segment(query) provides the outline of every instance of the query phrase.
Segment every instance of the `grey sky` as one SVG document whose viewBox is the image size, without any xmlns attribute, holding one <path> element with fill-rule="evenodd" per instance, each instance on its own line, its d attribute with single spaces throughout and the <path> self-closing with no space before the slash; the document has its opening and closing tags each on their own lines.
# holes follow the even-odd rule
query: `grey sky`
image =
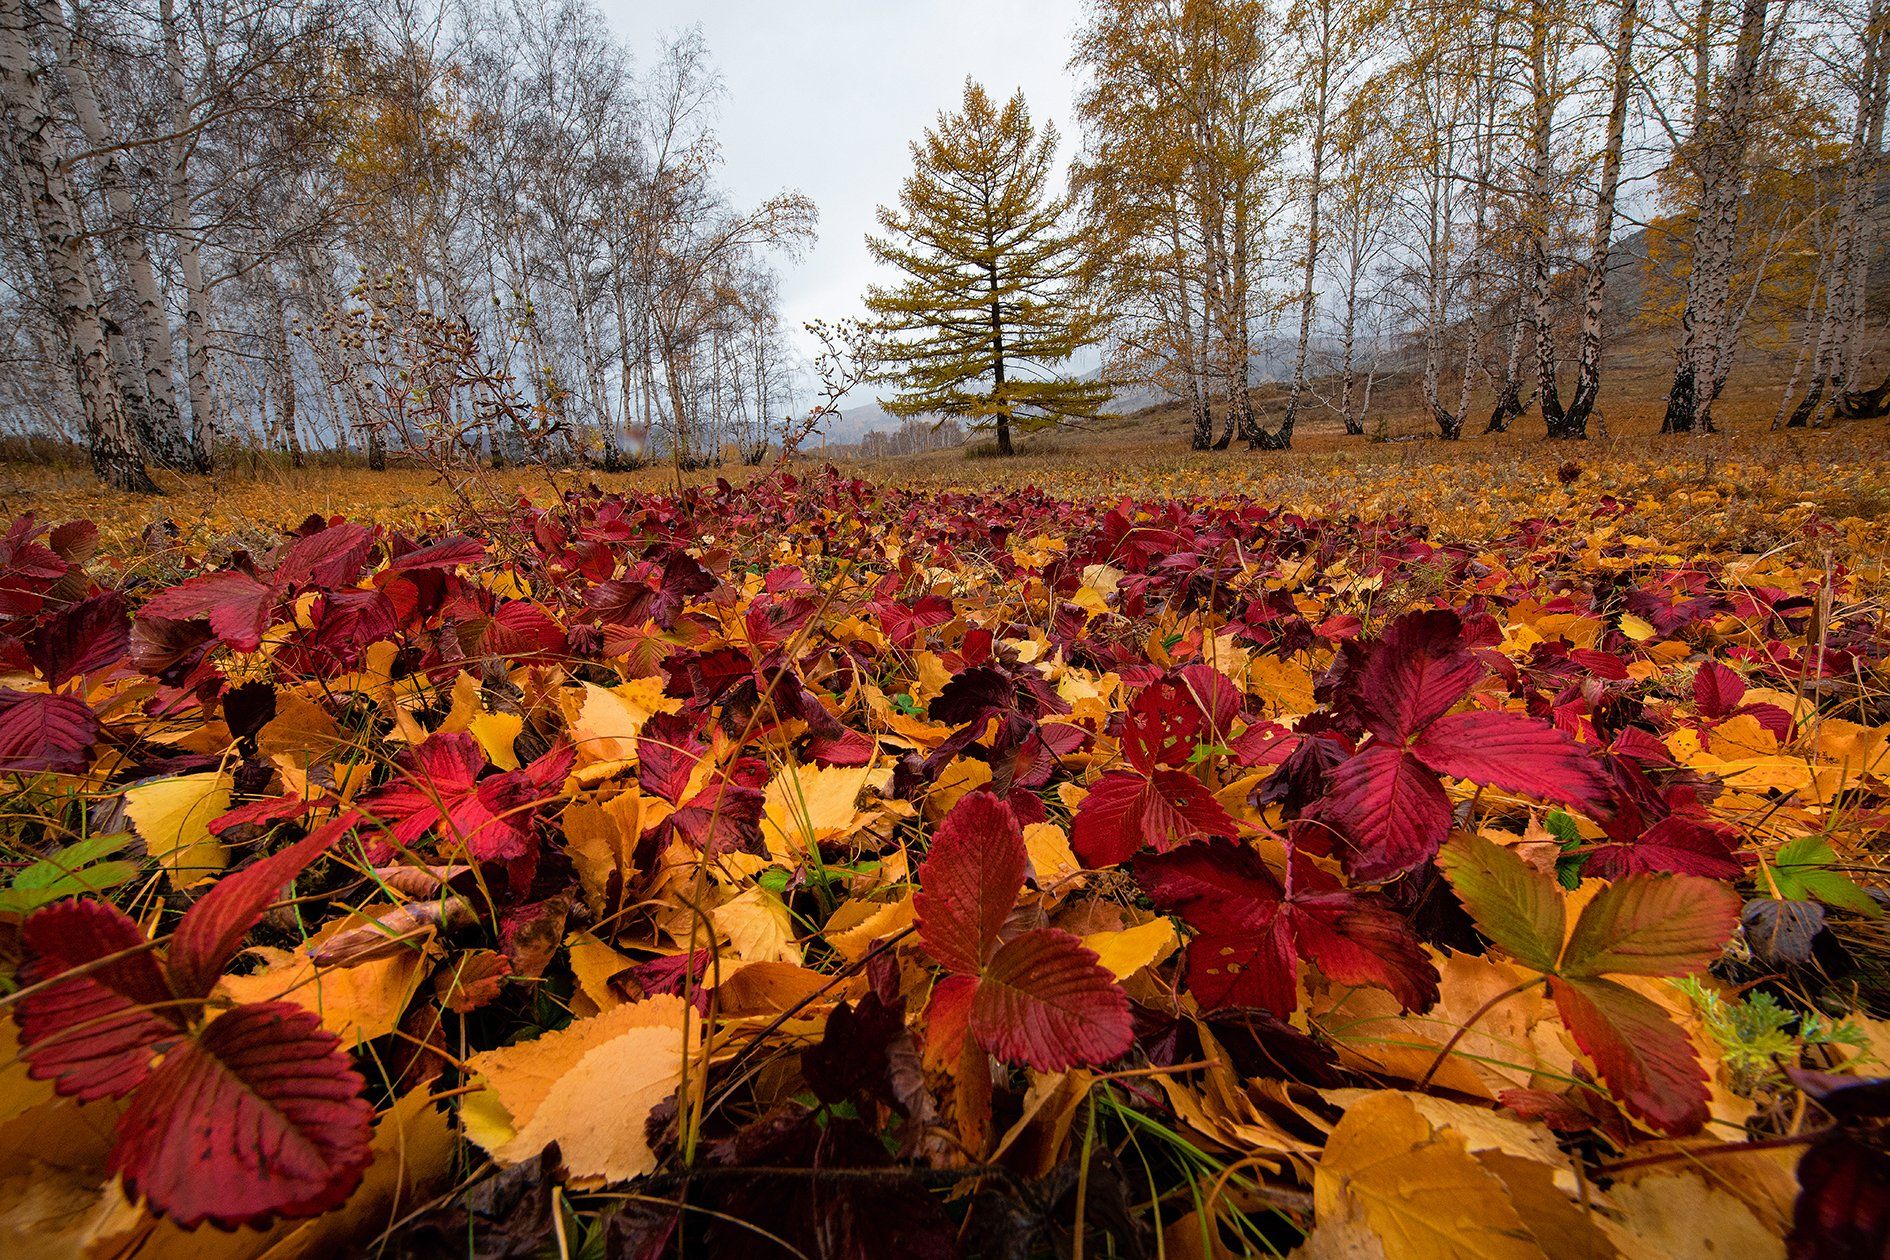
<svg viewBox="0 0 1890 1260">
<path fill-rule="evenodd" d="M 605 15 L 642 61 L 665 33 L 699 24 L 727 88 L 720 124 L 727 184 L 745 204 L 793 187 L 813 198 L 820 210 L 819 244 L 798 263 L 781 266 L 784 316 L 794 330 L 806 319 L 852 315 L 875 269 L 862 241 L 878 204 L 891 201 L 911 165 L 907 147 L 942 108 L 956 105 L 967 73 L 1001 98 L 1022 87 L 1036 121 L 1054 120 L 1063 136 L 1058 155 L 1067 160 L 1076 142 L 1072 112 L 1073 80 L 1065 68 L 1080 14 L 1080 0 L 722 0 L 699 4 L 600 0 Z"/>
</svg>

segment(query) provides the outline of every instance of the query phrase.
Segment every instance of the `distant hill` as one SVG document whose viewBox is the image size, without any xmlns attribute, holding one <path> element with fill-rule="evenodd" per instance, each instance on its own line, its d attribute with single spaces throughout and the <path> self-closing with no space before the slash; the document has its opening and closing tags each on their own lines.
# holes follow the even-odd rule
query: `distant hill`
<svg viewBox="0 0 1890 1260">
<path fill-rule="evenodd" d="M 827 422 L 822 435 L 828 445 L 855 445 L 867 434 L 873 432 L 892 432 L 900 426 L 900 420 L 887 412 L 877 402 L 868 401 L 859 405 L 847 407 Z"/>
<path fill-rule="evenodd" d="M 888 412 L 877 401 L 868 401 L 843 408 L 839 414 L 828 421 L 823 434 L 826 446 L 856 445 L 868 434 L 873 432 L 892 433 L 899 429 L 902 420 Z M 1167 401 L 1167 396 L 1159 391 L 1142 388 L 1130 388 L 1119 393 L 1113 403 L 1113 410 L 1119 415 L 1130 415 Z M 1094 378 L 1096 372 L 1084 374 L 1082 379 Z"/>
</svg>

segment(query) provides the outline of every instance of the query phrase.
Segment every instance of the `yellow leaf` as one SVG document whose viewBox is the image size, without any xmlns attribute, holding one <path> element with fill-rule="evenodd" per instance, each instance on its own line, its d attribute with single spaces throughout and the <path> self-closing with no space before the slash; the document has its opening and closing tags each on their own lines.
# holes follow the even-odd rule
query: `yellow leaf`
<svg viewBox="0 0 1890 1260">
<path fill-rule="evenodd" d="M 1027 852 L 1039 886 L 1047 887 L 1080 874 L 1083 868 L 1075 856 L 1064 830 L 1051 822 L 1029 824 L 1024 829 L 1024 838 Z"/>
<path fill-rule="evenodd" d="M 730 947 L 737 958 L 745 962 L 780 961 L 799 964 L 803 956 L 794 938 L 793 924 L 785 905 L 771 893 L 755 885 L 735 898 L 711 911 L 711 920 L 718 931 L 727 937 Z"/>
<path fill-rule="evenodd" d="M 1329 1138 L 1314 1177 L 1315 1208 L 1319 1221 L 1358 1219 L 1384 1242 L 1386 1254 L 1404 1260 L 1546 1260 L 1499 1179 L 1470 1155 L 1463 1138 L 1450 1130 L 1435 1131 L 1406 1094 L 1373 1092 L 1350 1107 Z"/>
<path fill-rule="evenodd" d="M 1560 1034 L 1560 1024 L 1539 988 L 1525 985 L 1529 971 L 1482 955 L 1432 953 L 1442 979 L 1439 1003 L 1423 1015 L 1404 1013 L 1395 999 L 1380 988 L 1337 986 L 1314 994 L 1315 1017 L 1329 1030 L 1342 1061 L 1367 1071 L 1415 1081 L 1432 1072 L 1443 1047 L 1468 1026 L 1434 1074 L 1435 1083 L 1458 1093 L 1494 1101 L 1503 1090 L 1529 1087 L 1538 1073 L 1565 1074 L 1572 1071 L 1572 1059 Z"/>
<path fill-rule="evenodd" d="M 1479 1157 L 1488 1151 L 1540 1164 L 1549 1169 L 1557 1187 L 1565 1193 L 1577 1193 L 1580 1187 L 1570 1162 L 1547 1130 L 1485 1108 L 1420 1094 L 1408 1094 L 1412 1107 L 1436 1129 L 1448 1129 L 1463 1139 L 1468 1150 Z M 1338 1089 L 1323 1091 L 1324 1098 L 1347 1110 L 1380 1091 L 1363 1089 Z"/>
<path fill-rule="evenodd" d="M 658 675 L 634 680 L 611 690 L 588 683 L 584 684 L 576 716 L 570 723 L 570 732 L 581 761 L 589 762 L 634 760 L 637 738 L 645 722 L 657 713 L 671 713 L 680 708 L 680 700 L 662 695 L 665 681 Z"/>
<path fill-rule="evenodd" d="M 916 919 L 912 897 L 908 890 L 898 901 L 879 903 L 856 899 L 842 902 L 822 929 L 823 938 L 848 962 L 857 962 L 879 941 L 911 926 Z"/>
<path fill-rule="evenodd" d="M 819 994 L 829 1002 L 840 996 L 834 993 L 822 994 L 835 978 L 795 964 L 783 962 L 755 962 L 742 964 L 715 986 L 714 993 L 718 1010 L 723 1016 L 735 1018 L 760 1015 L 771 1016 L 820 1000 Z"/>
<path fill-rule="evenodd" d="M 1743 1260 L 1782 1260 L 1787 1251 L 1780 1237 L 1765 1226 L 1739 1198 L 1706 1182 L 1691 1172 L 1662 1172 L 1615 1184 L 1608 1196 L 1621 1215 L 1620 1223 L 1606 1222 L 1603 1226 L 1624 1256 L 1634 1260 L 1722 1260 L 1733 1256 Z"/>
<path fill-rule="evenodd" d="M 1708 749 L 1713 755 L 1729 759 L 1772 755 L 1779 749 L 1778 739 L 1751 714 L 1738 714 L 1718 724 L 1709 732 Z"/>
<path fill-rule="evenodd" d="M 645 796 L 634 786 L 601 805 L 585 801 L 572 801 L 561 816 L 569 856 L 575 866 L 587 903 L 594 915 L 603 916 L 635 873 L 633 856 L 642 835 L 669 813 L 666 803 Z"/>
<path fill-rule="evenodd" d="M 1627 638 L 1636 642 L 1645 642 L 1655 637 L 1657 632 L 1654 626 L 1643 618 L 1631 613 L 1623 613 L 1619 620 L 1620 629 Z"/>
<path fill-rule="evenodd" d="M 467 730 L 473 720 L 481 711 L 481 682 L 475 675 L 462 670 L 456 678 L 452 690 L 449 712 L 436 730 L 439 732 L 453 733 Z"/>
<path fill-rule="evenodd" d="M 574 1012 L 581 1016 L 590 1016 L 624 1005 L 624 1000 L 608 986 L 610 978 L 633 964 L 630 958 L 587 932 L 575 934 L 567 939 L 569 961 L 576 983 L 572 1001 Z"/>
<path fill-rule="evenodd" d="M 389 951 L 349 966 L 330 965 L 318 968 L 304 948 L 291 951 L 262 946 L 250 951 L 263 962 L 263 967 L 241 976 L 224 976 L 217 988 L 236 1002 L 287 1001 L 318 1015 L 325 1029 L 339 1037 L 350 1050 L 395 1029 L 425 974 L 432 934 L 430 930 Z M 342 916 L 309 941 L 315 947 L 354 925 Z"/>
<path fill-rule="evenodd" d="M 1145 968 L 1163 960 L 1173 953 L 1180 943 L 1172 919 L 1159 917 L 1138 926 L 1122 930 L 1093 933 L 1082 938 L 1083 944 L 1097 953 L 1100 962 L 1119 980 L 1124 980 Z"/>
<path fill-rule="evenodd" d="M 513 744 L 523 729 L 523 720 L 518 714 L 502 713 L 481 713 L 471 719 L 467 728 L 485 751 L 491 762 L 502 770 L 510 771 L 520 768 Z"/>
<path fill-rule="evenodd" d="M 0 1022 L 0 1125 L 11 1120 L 54 1096 L 52 1085 L 29 1076 L 29 1066 L 20 1052 L 16 1024 L 11 1019 Z"/>
<path fill-rule="evenodd" d="M 943 818 L 963 796 L 991 782 L 993 773 L 985 761 L 964 757 L 954 757 L 939 775 L 925 798 L 924 813 L 929 820 L 936 822 Z"/>
<path fill-rule="evenodd" d="M 875 814 L 859 810 L 856 803 L 874 768 L 822 767 L 808 763 L 785 768 L 770 780 L 765 791 L 761 831 L 771 857 L 791 869 L 801 865 L 820 842 L 844 838 L 870 822 Z"/>
<path fill-rule="evenodd" d="M 148 782 L 124 791 L 126 815 L 152 855 L 166 869 L 174 885 L 181 888 L 210 878 L 227 866 L 228 850 L 209 832 L 209 823 L 230 809 L 231 779 L 221 771 L 207 771 Z"/>
<path fill-rule="evenodd" d="M 282 690 L 277 692 L 275 716 L 258 733 L 258 747 L 263 756 L 286 757 L 305 767 L 331 757 L 342 740 L 339 724 L 319 705 L 294 691 Z"/>
<path fill-rule="evenodd" d="M 487 1088 L 466 1101 L 474 1117 L 466 1131 L 504 1166 L 523 1162 L 556 1141 L 571 1177 L 585 1183 L 622 1181 L 654 1171 L 657 1162 L 645 1136 L 649 1114 L 677 1088 L 686 1055 L 693 1052 L 700 1032 L 694 1010 L 678 996 L 625 1005 L 520 1044 L 471 1056 L 467 1067 Z"/>
<path fill-rule="evenodd" d="M 1267 716 L 1302 715 L 1311 712 L 1315 705 L 1313 676 L 1305 669 L 1279 656 L 1255 656 L 1248 665 L 1248 680 L 1251 690 L 1265 702 Z"/>
</svg>

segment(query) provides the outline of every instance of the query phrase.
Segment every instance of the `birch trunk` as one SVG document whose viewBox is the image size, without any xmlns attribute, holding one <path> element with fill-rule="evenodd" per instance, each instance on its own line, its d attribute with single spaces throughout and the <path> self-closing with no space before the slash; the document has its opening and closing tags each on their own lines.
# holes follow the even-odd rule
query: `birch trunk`
<svg viewBox="0 0 1890 1260">
<path fill-rule="evenodd" d="M 113 256 L 131 291 L 141 379 L 136 397 L 127 397 L 139 435 L 148 452 L 166 467 L 184 471 L 192 463 L 175 387 L 175 353 L 169 318 L 121 162 L 117 153 L 106 153 L 99 161 L 98 178 L 113 224 L 108 239 Z M 81 130 L 92 149 L 105 149 L 113 140 L 100 108 L 89 65 L 80 46 L 84 28 L 84 7 L 75 1 L 70 19 L 49 24 L 66 78 L 68 97 Z"/>
<path fill-rule="evenodd" d="M 1319 31 L 1311 106 L 1311 147 L 1307 210 L 1306 242 L 1301 270 L 1300 314 L 1292 380 L 1283 419 L 1277 434 L 1281 448 L 1289 447 L 1306 382 L 1310 340 L 1317 300 L 1315 277 L 1321 245 L 1321 215 L 1328 132 L 1330 74 L 1334 54 L 1331 0 L 1321 0 L 1318 11 Z"/>
<path fill-rule="evenodd" d="M 191 413 L 191 439 L 193 463 L 201 473 L 213 469 L 216 419 L 209 349 L 210 300 L 201 259 L 201 244 L 195 225 L 189 173 L 190 121 L 181 32 L 173 0 L 159 0 L 159 13 L 162 30 L 171 139 L 167 147 L 167 182 L 170 224 L 185 286 L 186 383 Z"/>
<path fill-rule="evenodd" d="M 1817 334 L 1810 387 L 1789 417 L 1786 427 L 1806 427 L 1819 422 L 1828 405 L 1857 390 L 1858 348 L 1864 318 L 1873 225 L 1871 213 L 1884 108 L 1886 13 L 1885 0 L 1873 0 L 1865 19 L 1856 105 L 1824 277 L 1824 304 L 1816 316 Z"/>
<path fill-rule="evenodd" d="M 1692 237 L 1691 262 L 1681 320 L 1682 339 L 1661 431 L 1665 433 L 1712 431 L 1711 408 L 1724 384 L 1727 361 L 1723 352 L 1730 313 L 1731 286 L 1736 270 L 1743 177 L 1753 112 L 1760 87 L 1769 0 L 1744 0 L 1733 61 L 1724 74 L 1717 105 L 1706 119 L 1698 161 L 1699 207 Z"/>
<path fill-rule="evenodd" d="M 72 360 L 94 473 L 119 489 L 156 493 L 125 407 L 111 359 L 98 293 L 89 279 L 90 250 L 59 155 L 52 150 L 53 120 L 46 106 L 33 53 L 33 19 L 24 0 L 0 0 L 0 103 L 4 103 L 23 197 L 41 242 L 48 267 L 57 322 Z"/>
<path fill-rule="evenodd" d="M 1626 119 L 1633 79 L 1632 56 L 1638 18 L 1638 0 L 1622 0 L 1616 27 L 1610 106 L 1585 276 L 1576 384 L 1564 417 L 1565 436 L 1587 436 L 1587 425 L 1598 398 L 1603 337 L 1603 309 L 1611 257 L 1612 237 L 1623 158 Z"/>
</svg>

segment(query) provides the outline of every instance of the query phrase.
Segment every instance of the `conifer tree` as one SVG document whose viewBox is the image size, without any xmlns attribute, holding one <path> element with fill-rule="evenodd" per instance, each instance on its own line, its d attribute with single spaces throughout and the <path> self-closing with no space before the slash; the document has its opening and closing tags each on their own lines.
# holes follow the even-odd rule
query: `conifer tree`
<svg viewBox="0 0 1890 1260">
<path fill-rule="evenodd" d="M 1078 266 L 1077 251 L 1064 226 L 1069 197 L 1048 190 L 1057 139 L 1054 126 L 1034 127 L 1020 91 L 999 111 L 983 87 L 968 78 L 960 112 L 945 114 L 911 147 L 915 169 L 900 190 L 898 208 L 880 206 L 877 219 L 888 236 L 867 238 L 873 256 L 904 273 L 897 286 L 869 288 L 866 300 L 880 335 L 881 377 L 899 391 L 886 407 L 896 416 L 949 416 L 995 432 L 999 454 L 1012 454 L 1012 426 L 1025 430 L 1098 417 L 1112 396 L 1108 384 L 1071 379 L 1056 368 L 1101 337 L 1100 322 L 1076 298 L 1072 282 Z"/>
</svg>

